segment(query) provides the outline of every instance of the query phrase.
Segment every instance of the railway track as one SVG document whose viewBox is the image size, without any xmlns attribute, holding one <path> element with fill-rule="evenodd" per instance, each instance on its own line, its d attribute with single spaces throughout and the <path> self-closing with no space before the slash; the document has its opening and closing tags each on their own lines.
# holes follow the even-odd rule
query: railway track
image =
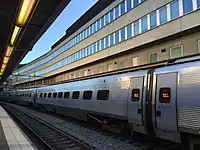
<svg viewBox="0 0 200 150">
<path fill-rule="evenodd" d="M 18 111 L 20 110 L 6 105 L 3 105 L 4 108 L 18 120 L 23 124 L 45 145 L 48 149 L 53 150 L 91 150 L 95 148 L 92 148 L 71 136 L 63 132 L 59 129 L 55 127 L 50 124 L 39 119 L 32 115 L 22 111 Z"/>
</svg>

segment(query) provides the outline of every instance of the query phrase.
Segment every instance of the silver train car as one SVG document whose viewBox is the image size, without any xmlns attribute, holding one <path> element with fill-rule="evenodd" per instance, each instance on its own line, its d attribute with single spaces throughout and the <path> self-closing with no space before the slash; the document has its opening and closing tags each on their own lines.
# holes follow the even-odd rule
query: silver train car
<svg viewBox="0 0 200 150">
<path fill-rule="evenodd" d="M 49 111 L 77 118 L 83 120 L 93 119 L 102 123 L 110 125 L 115 125 L 130 128 L 129 132 L 139 132 L 145 134 L 154 135 L 155 137 L 175 142 L 180 143 L 184 140 L 189 141 L 200 138 L 200 101 L 199 97 L 200 89 L 200 56 L 196 56 L 177 60 L 164 66 L 151 69 L 146 69 L 106 76 L 83 80 L 32 89 L 16 90 L 12 96 L 1 96 L 1 99 L 11 99 L 8 97 L 12 97 L 12 101 L 22 104 L 43 108 Z"/>
</svg>

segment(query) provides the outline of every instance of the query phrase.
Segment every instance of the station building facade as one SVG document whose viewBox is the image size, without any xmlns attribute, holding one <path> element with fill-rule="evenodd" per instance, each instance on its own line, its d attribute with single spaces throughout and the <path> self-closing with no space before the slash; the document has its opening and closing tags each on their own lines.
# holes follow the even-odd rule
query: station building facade
<svg viewBox="0 0 200 150">
<path fill-rule="evenodd" d="M 136 67 L 147 65 L 178 57 L 196 54 L 200 53 L 200 0 L 100 0 L 68 29 L 66 31 L 66 35 L 54 44 L 49 52 L 20 68 L 15 70 L 11 76 L 13 85 L 18 88 L 37 87 L 43 85 L 55 84 L 65 82 L 101 75 L 108 74 L 111 72 L 116 72 L 127 68 Z"/>
</svg>

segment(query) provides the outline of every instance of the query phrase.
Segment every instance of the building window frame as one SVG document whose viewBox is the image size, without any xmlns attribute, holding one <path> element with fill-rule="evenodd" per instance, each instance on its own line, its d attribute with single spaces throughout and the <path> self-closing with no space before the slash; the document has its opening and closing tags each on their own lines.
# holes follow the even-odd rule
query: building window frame
<svg viewBox="0 0 200 150">
<path fill-rule="evenodd" d="M 156 62 L 158 62 L 159 60 L 159 52 L 151 52 L 149 53 L 148 54 L 148 62 L 151 63 L 155 63 L 155 62 L 151 62 L 150 59 L 150 55 L 157 53 L 155 54 L 157 54 L 157 58 Z"/>
<path fill-rule="evenodd" d="M 169 55 L 170 59 L 175 57 L 172 57 L 172 53 L 171 52 L 173 48 L 181 47 L 181 56 L 180 57 L 184 56 L 183 55 L 183 45 L 175 45 L 177 46 L 170 47 Z"/>
</svg>

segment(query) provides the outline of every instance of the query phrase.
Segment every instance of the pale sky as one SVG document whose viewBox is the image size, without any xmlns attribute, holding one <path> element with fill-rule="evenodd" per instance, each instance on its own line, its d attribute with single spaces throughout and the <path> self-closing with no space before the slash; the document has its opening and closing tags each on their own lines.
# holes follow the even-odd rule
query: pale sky
<svg viewBox="0 0 200 150">
<path fill-rule="evenodd" d="M 49 28 L 38 41 L 33 48 L 32 51 L 30 51 L 22 61 L 20 64 L 28 63 L 29 62 L 35 59 L 44 54 L 50 50 L 52 45 L 58 41 L 61 37 L 65 35 L 65 32 L 67 28 L 68 28 L 79 18 L 90 8 L 98 1 L 96 0 L 71 0 L 71 2 L 69 4 L 63 11 Z"/>
</svg>

